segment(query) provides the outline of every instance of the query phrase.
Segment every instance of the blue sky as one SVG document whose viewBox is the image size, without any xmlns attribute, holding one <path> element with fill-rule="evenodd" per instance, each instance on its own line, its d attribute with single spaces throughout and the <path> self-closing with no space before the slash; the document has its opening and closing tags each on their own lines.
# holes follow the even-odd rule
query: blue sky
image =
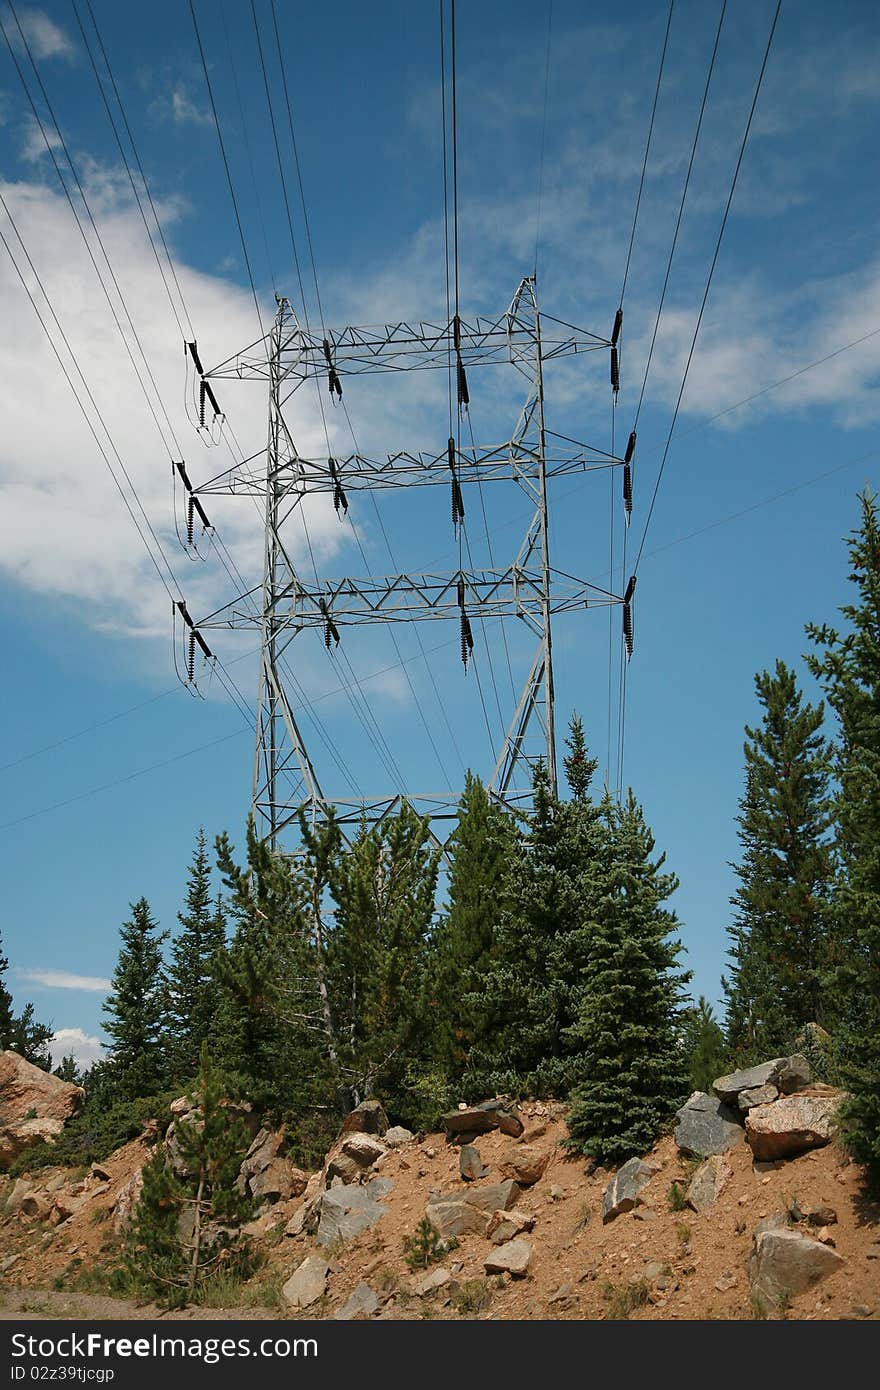
<svg viewBox="0 0 880 1390">
<path fill-rule="evenodd" d="M 675 898 L 696 990 L 717 999 L 726 943 L 745 723 L 755 720 L 754 673 L 780 657 L 799 664 L 806 620 L 832 620 L 847 591 L 843 536 L 856 524 L 858 488 L 879 481 L 880 265 L 876 248 L 880 19 L 873 3 L 785 3 L 638 574 L 635 656 L 628 670 L 624 769 L 682 886 Z M 197 827 L 242 841 L 250 791 L 253 734 L 215 681 L 198 701 L 176 685 L 168 603 L 5 252 L 1 247 L 0 615 L 5 673 L 0 782 L 4 892 L 0 922 L 17 1004 L 30 998 L 83 1058 L 95 1053 L 102 997 L 130 900 L 146 894 L 164 928 L 173 928 Z M 499 314 L 534 263 L 540 177 L 539 293 L 544 311 L 607 335 L 617 306 L 668 7 L 626 2 L 610 18 L 572 0 L 553 0 L 545 128 L 546 4 L 461 0 L 457 6 L 461 311 Z M 334 326 L 445 312 L 438 17 L 436 4 L 339 2 L 332 10 L 281 2 L 278 11 L 323 309 Z M 146 6 L 92 2 L 204 359 L 215 363 L 256 337 L 256 317 L 187 4 L 165 0 Z M 217 559 L 191 564 L 173 534 L 169 456 L 147 407 L 5 44 L 0 44 L 0 188 L 192 612 L 204 614 L 235 596 Z M 201 481 L 231 464 L 224 443 L 208 449 L 185 416 L 183 346 L 83 44 L 72 3 L 16 7 L 191 477 Z M 769 0 L 739 0 L 728 9 L 640 420 L 630 557 L 641 538 L 774 8 Z M 461 672 L 454 624 L 422 625 L 433 681 L 408 630 L 399 636 L 418 707 L 386 631 L 346 632 L 345 649 L 410 792 L 456 789 L 463 760 L 487 777 L 494 762 L 473 675 Z M 717 6 L 677 0 L 626 297 L 617 442 L 633 420 L 718 17 Z M 197 10 L 261 307 L 268 321 L 275 289 L 297 301 L 298 289 L 249 4 L 200 2 Z M 559 478 L 550 492 L 555 565 L 621 593 L 619 478 Z M 559 725 L 577 709 L 602 768 L 615 781 L 618 701 L 613 682 L 611 756 L 608 751 L 608 611 L 561 617 L 554 630 Z M 378 376 L 345 383 L 347 407 L 363 450 L 443 447 L 445 381 L 421 373 L 395 385 Z M 297 641 L 296 670 L 329 741 L 366 795 L 395 789 L 339 684 L 347 670 L 309 633 Z M 456 566 L 445 488 L 378 497 L 397 569 Z M 611 417 L 606 358 L 595 353 L 547 370 L 548 426 L 609 449 Z M 473 372 L 471 418 L 479 443 L 509 437 L 519 400 L 508 370 Z M 251 501 L 218 497 L 208 511 L 249 584 L 261 575 L 261 522 Z M 308 504 L 310 536 L 322 575 L 362 572 L 354 537 L 323 496 Z M 512 562 L 529 517 L 523 496 L 507 483 L 484 489 L 493 559 Z M 492 731 L 512 708 L 510 684 L 497 626 L 474 634 Z M 262 389 L 222 382 L 221 404 L 248 454 L 266 439 Z M 214 644 L 249 704 L 256 694 L 255 634 L 220 636 Z M 377 515 L 361 496 L 352 516 L 374 574 L 392 568 Z M 302 453 L 326 454 L 314 397 L 302 392 L 290 415 Z M 304 731 L 328 793 L 352 791 L 306 717 Z M 256 0 L 274 100 L 283 114 L 268 0 Z M 466 495 L 475 564 L 490 563 L 478 497 Z M 282 156 L 303 262 L 307 264 L 284 114 Z M 525 677 L 529 645 L 509 632 L 515 680 Z M 352 448 L 340 413 L 329 416 L 334 453 Z M 14 22 L 4 7 L 2 18 L 33 88 Z M 610 642 L 616 674 L 621 630 L 614 610 Z M 307 570 L 301 534 L 291 542 Z"/>
</svg>

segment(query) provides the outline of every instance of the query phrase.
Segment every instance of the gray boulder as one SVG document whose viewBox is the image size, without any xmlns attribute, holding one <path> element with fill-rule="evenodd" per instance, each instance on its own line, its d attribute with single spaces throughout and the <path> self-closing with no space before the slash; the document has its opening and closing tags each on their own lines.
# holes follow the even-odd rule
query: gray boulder
<svg viewBox="0 0 880 1390">
<path fill-rule="evenodd" d="M 462 1179 L 469 1182 L 480 1179 L 486 1171 L 478 1150 L 475 1146 L 467 1144 L 462 1146 L 459 1156 L 459 1169 Z"/>
<path fill-rule="evenodd" d="M 766 1308 L 778 1307 L 789 1298 L 804 1292 L 821 1280 L 834 1273 L 846 1262 L 833 1248 L 795 1231 L 780 1229 L 768 1229 L 756 1234 L 754 1249 L 748 1269 L 753 1296 Z"/>
<path fill-rule="evenodd" d="M 732 1170 L 720 1154 L 711 1156 L 703 1162 L 694 1174 L 687 1190 L 686 1199 L 689 1206 L 698 1214 L 702 1214 L 712 1206 L 732 1176 Z"/>
<path fill-rule="evenodd" d="M 497 1183 L 480 1185 L 470 1185 L 456 1193 L 449 1194 L 454 1198 L 459 1198 L 475 1207 L 479 1210 L 488 1213 L 498 1210 L 507 1210 L 514 1205 L 520 1193 L 520 1189 L 517 1183 L 510 1178 Z"/>
<path fill-rule="evenodd" d="M 337 1240 L 348 1241 L 374 1225 L 386 1214 L 386 1209 L 370 1191 L 371 1183 L 366 1186 L 354 1185 L 340 1185 L 321 1194 L 316 1241 L 319 1245 L 326 1246 Z"/>
<path fill-rule="evenodd" d="M 609 1222 L 622 1213 L 633 1209 L 638 1201 L 639 1195 L 654 1174 L 654 1168 L 634 1157 L 626 1162 L 617 1172 L 606 1187 L 603 1196 L 603 1223 Z"/>
<path fill-rule="evenodd" d="M 358 1318 L 369 1318 L 373 1316 L 380 1306 L 380 1299 L 374 1290 L 365 1282 L 361 1282 L 352 1293 L 344 1305 L 333 1315 L 335 1320 L 352 1320 Z"/>
<path fill-rule="evenodd" d="M 328 1262 L 320 1256 L 311 1255 L 304 1260 L 282 1287 L 282 1295 L 289 1306 L 296 1308 L 305 1308 L 310 1306 L 323 1296 L 330 1267 Z"/>
<path fill-rule="evenodd" d="M 412 1140 L 414 1136 L 412 1132 L 402 1126 L 393 1126 L 384 1134 L 383 1138 L 385 1143 L 388 1148 L 393 1149 L 400 1148 Z"/>
<path fill-rule="evenodd" d="M 731 1105 L 737 1105 L 739 1094 L 769 1085 L 784 1094 L 791 1094 L 809 1084 L 811 1077 L 809 1062 L 803 1056 L 796 1054 L 789 1057 L 777 1057 L 759 1065 L 717 1078 L 713 1083 L 713 1089 L 722 1101 Z"/>
<path fill-rule="evenodd" d="M 424 1214 L 442 1238 L 470 1234 L 484 1234 L 487 1222 L 486 1215 L 467 1201 L 454 1199 L 430 1202 Z"/>
<path fill-rule="evenodd" d="M 509 1273 L 512 1277 L 520 1278 L 525 1276 L 531 1261 L 532 1249 L 528 1241 L 521 1238 L 516 1238 L 497 1247 L 484 1261 L 485 1273 Z"/>
<path fill-rule="evenodd" d="M 726 1105 L 722 1101 L 703 1092 L 696 1092 L 676 1114 L 677 1123 L 674 1135 L 675 1141 L 679 1148 L 700 1157 L 706 1157 L 727 1151 L 743 1140 L 744 1132 L 739 1112 Z"/>
<path fill-rule="evenodd" d="M 776 1086 L 769 1082 L 761 1086 L 749 1088 L 740 1091 L 737 1097 L 737 1106 L 742 1115 L 747 1114 L 749 1110 L 758 1105 L 771 1103 L 778 1098 L 779 1092 Z"/>
</svg>

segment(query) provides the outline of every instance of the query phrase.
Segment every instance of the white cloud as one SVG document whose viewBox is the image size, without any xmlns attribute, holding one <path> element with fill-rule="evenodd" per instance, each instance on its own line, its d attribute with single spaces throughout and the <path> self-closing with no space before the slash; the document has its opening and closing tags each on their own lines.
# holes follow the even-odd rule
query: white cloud
<svg viewBox="0 0 880 1390">
<path fill-rule="evenodd" d="M 16 968 L 15 973 L 22 979 L 30 983 L 39 985 L 45 988 L 77 990 L 107 994 L 111 987 L 111 980 L 101 977 L 87 976 L 61 970 L 34 968 Z"/>
<path fill-rule="evenodd" d="M 73 601 L 94 627 L 108 631 L 169 638 L 170 602 L 142 545 L 6 253 L 0 251 L 0 294 L 5 306 L 5 330 L 0 348 L 4 425 L 0 448 L 0 568 L 11 580 L 59 602 Z M 48 185 L 24 181 L 0 186 L 153 528 L 161 540 L 193 617 L 210 612 L 235 596 L 233 585 L 215 558 L 203 567 L 183 560 L 173 526 L 170 503 L 171 466 L 66 201 Z M 157 271 L 142 223 L 115 171 L 84 164 L 87 189 L 102 237 L 170 420 L 173 437 L 160 409 L 156 411 L 173 456 L 185 458 L 190 477 L 198 483 L 228 468 L 233 460 L 225 445 L 207 450 L 185 413 L 183 347 L 168 302 L 157 288 Z M 220 361 L 256 336 L 252 296 L 221 278 L 198 273 L 180 262 L 176 267 L 206 365 Z M 260 579 L 262 519 L 259 507 L 247 500 L 212 497 L 205 504 L 249 585 Z M 266 436 L 264 386 L 220 382 L 215 389 L 246 452 L 260 449 Z M 317 498 L 306 510 L 312 544 L 321 559 L 336 550 L 345 539 L 326 498 Z M 313 396 L 293 402 L 289 414 L 302 452 L 327 452 Z M 153 394 L 121 304 L 115 306 L 147 391 Z M 55 339 L 59 337 L 17 244 L 17 256 Z M 159 206 L 167 228 L 179 210 Z M 307 550 L 300 530 L 293 531 L 293 547 Z M 108 447 L 124 490 L 129 490 Z"/>
<path fill-rule="evenodd" d="M 63 29 L 58 26 L 44 11 L 36 9 L 18 9 L 17 11 L 22 30 L 35 59 L 42 60 L 57 58 L 72 61 L 75 56 L 75 47 Z M 21 42 L 14 20 L 8 11 L 4 11 L 3 18 L 14 46 L 21 47 Z"/>
<path fill-rule="evenodd" d="M 23 124 L 20 151 L 20 158 L 28 163 L 35 163 L 42 158 L 48 155 L 47 142 L 52 151 L 59 151 L 62 147 L 62 142 L 58 133 L 45 125 L 42 131 L 38 122 L 32 115 L 27 115 Z"/>
<path fill-rule="evenodd" d="M 73 1056 L 79 1068 L 83 1069 L 104 1058 L 105 1050 L 99 1038 L 88 1034 L 80 1027 L 69 1027 L 57 1030 L 49 1041 L 49 1046 L 54 1064 L 58 1065 L 65 1056 Z"/>
<path fill-rule="evenodd" d="M 204 126 L 212 125 L 213 119 L 210 111 L 197 105 L 191 98 L 183 84 L 177 83 L 170 94 L 170 104 L 167 112 L 175 124 L 181 125 L 192 124 Z"/>
</svg>

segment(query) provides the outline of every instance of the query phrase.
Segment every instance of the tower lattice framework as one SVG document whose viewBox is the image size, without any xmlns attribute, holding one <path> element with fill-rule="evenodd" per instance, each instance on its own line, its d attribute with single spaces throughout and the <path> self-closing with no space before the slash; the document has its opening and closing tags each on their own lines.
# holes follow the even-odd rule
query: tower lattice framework
<svg viewBox="0 0 880 1390">
<path fill-rule="evenodd" d="M 512 808 L 529 801 L 533 768 L 541 760 L 554 793 L 558 784 L 551 621 L 553 613 L 626 602 L 622 598 L 552 567 L 547 482 L 554 476 L 625 465 L 626 459 L 547 433 L 544 411 L 544 362 L 579 353 L 610 349 L 615 380 L 615 342 L 539 313 L 535 277 L 524 277 L 507 309 L 496 319 L 402 322 L 375 327 L 349 327 L 319 335 L 304 327 L 287 299 L 280 299 L 271 332 L 251 346 L 202 374 L 202 390 L 216 406 L 211 381 L 258 379 L 268 384 L 268 440 L 264 478 L 235 469 L 191 491 L 195 500 L 215 494 L 259 497 L 266 507 L 262 591 L 242 595 L 195 624 L 196 631 L 259 627 L 261 642 L 252 804 L 258 835 L 276 845 L 304 806 L 312 820 L 324 819 L 330 806 L 299 726 L 285 678 L 286 655 L 294 638 L 311 629 L 335 638 L 352 625 L 449 619 L 460 621 L 462 613 L 521 620 L 535 637 L 535 652 L 487 783 L 493 797 Z M 516 480 L 534 512 L 514 561 L 506 567 L 333 578 L 310 584 L 296 569 L 287 540 L 291 519 L 309 494 L 354 494 L 364 490 L 449 484 L 451 475 L 461 488 L 474 481 Z M 330 460 L 302 457 L 285 418 L 292 395 L 310 380 L 329 377 L 331 392 L 346 376 L 433 369 L 447 372 L 455 360 L 465 371 L 490 364 L 511 365 L 526 381 L 526 394 L 515 428 L 504 443 L 461 450 L 452 438 L 439 453 L 401 451 L 371 458 L 359 453 Z M 342 828 L 382 819 L 405 799 L 433 822 L 455 819 L 458 793 L 413 794 L 396 787 L 370 798 L 332 798 Z"/>
</svg>

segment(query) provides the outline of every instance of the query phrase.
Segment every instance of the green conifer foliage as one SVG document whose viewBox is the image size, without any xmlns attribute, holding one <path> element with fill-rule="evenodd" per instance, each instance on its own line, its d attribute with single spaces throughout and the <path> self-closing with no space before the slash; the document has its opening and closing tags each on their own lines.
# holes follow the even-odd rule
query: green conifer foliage
<svg viewBox="0 0 880 1390">
<path fill-rule="evenodd" d="M 112 991 L 102 1007 L 107 1019 L 103 1029 L 112 1040 L 109 1055 L 118 1097 L 130 1099 L 154 1094 L 160 1089 L 164 1078 L 167 1038 L 165 1033 L 167 997 L 162 965 L 162 946 L 167 934 L 159 932 L 146 899 L 142 898 L 132 904 L 132 918 L 121 927 L 121 946 L 112 979 Z"/>
<path fill-rule="evenodd" d="M 533 809 L 525 832 L 515 841 L 510 854 L 503 908 L 497 928 L 495 951 L 485 976 L 484 1005 L 496 1021 L 491 1039 L 475 1051 L 468 1081 L 472 1093 L 489 1088 L 565 1097 L 582 1076 L 582 1054 L 569 1031 L 577 1019 L 584 966 L 590 947 L 590 919 L 596 866 L 606 832 L 600 808 L 590 800 L 589 789 L 596 762 L 587 756 L 579 720 L 573 719 L 565 765 L 572 779 L 573 800 L 565 802 L 551 794 L 545 771 L 539 765 L 534 778 Z"/>
<path fill-rule="evenodd" d="M 653 857 L 655 843 L 632 793 L 620 807 L 606 798 L 602 810 L 608 832 L 590 889 L 589 949 L 584 963 L 577 1021 L 567 1030 L 568 1039 L 579 1048 L 583 1079 L 575 1091 L 569 1119 L 570 1145 L 604 1163 L 617 1163 L 649 1149 L 687 1092 L 687 1074 L 679 1044 L 683 987 L 691 976 L 677 968 L 681 942 L 673 935 L 678 925 L 674 914 L 662 906 L 677 886 L 675 875 L 662 872 L 665 856 Z"/>
<path fill-rule="evenodd" d="M 829 898 L 834 869 L 828 833 L 831 820 L 829 747 L 821 732 L 824 710 L 804 702 L 793 672 L 778 660 L 773 674 L 760 673 L 755 682 L 763 720 L 757 728 L 746 728 L 746 784 L 738 819 L 742 861 L 734 867 L 741 884 L 732 900 L 737 915 L 730 929 L 732 968 L 724 986 L 727 999 L 727 1036 L 734 1058 L 743 1065 L 789 1050 L 802 1027 L 809 1022 L 828 1023 L 823 977 L 827 954 Z"/>
<path fill-rule="evenodd" d="M 10 991 L 6 988 L 4 977 L 9 965 L 8 960 L 2 952 L 2 939 L 0 939 L 0 1050 L 12 1050 L 32 1064 L 46 1070 L 52 1065 L 48 1046 L 54 1031 L 51 1025 L 42 1024 L 34 1018 L 35 1010 L 33 1003 L 27 1003 L 19 1016 L 13 1013 L 13 999 Z"/>
<path fill-rule="evenodd" d="M 125 1265 L 130 1280 L 171 1308 L 197 1300 L 206 1283 L 220 1273 L 247 1276 L 254 1258 L 248 1242 L 241 1237 L 239 1227 L 253 1216 L 253 1200 L 241 1194 L 235 1183 L 250 1140 L 243 1124 L 223 1103 L 225 1088 L 213 1067 L 206 1041 L 201 1048 L 198 1085 L 192 1097 L 195 1108 L 193 1115 L 175 1120 L 175 1145 L 179 1157 L 172 1167 L 161 1145 L 143 1171 L 143 1188 L 126 1248 Z"/>
<path fill-rule="evenodd" d="M 351 848 L 342 851 L 331 873 L 330 887 L 337 910 L 327 949 L 327 981 L 334 1026 L 339 1077 L 354 1104 L 373 1094 L 404 1108 L 403 1079 L 412 1053 L 422 1052 L 429 947 L 440 852 L 432 845 L 427 822 L 404 803 L 398 813 L 376 828 L 363 824 Z"/>
<path fill-rule="evenodd" d="M 867 1166 L 871 1181 L 880 1188 L 880 526 L 876 496 L 867 490 L 860 496 L 861 524 L 849 538 L 850 579 L 855 588 L 854 601 L 840 609 L 848 627 L 844 633 L 826 626 L 809 625 L 806 632 L 819 650 L 808 658 L 811 670 L 819 678 L 839 723 L 835 748 L 837 847 L 841 870 L 835 894 L 829 987 L 841 1015 L 838 1027 L 838 1059 L 843 1080 L 851 1097 L 843 1112 L 848 1141 L 855 1156 Z"/>
<path fill-rule="evenodd" d="M 686 1009 L 682 1020 L 684 1055 L 688 1073 L 690 1091 L 711 1092 L 713 1081 L 729 1071 L 729 1053 L 724 1033 L 717 1020 L 712 1007 L 702 994 L 696 1007 Z"/>
<path fill-rule="evenodd" d="M 447 847 L 451 861 L 448 885 L 448 906 L 439 923 L 435 943 L 429 1006 L 433 1020 L 432 1043 L 433 1055 L 449 1079 L 458 1079 L 467 1068 L 472 1049 L 487 1044 L 495 1021 L 488 1008 L 484 990 L 485 981 L 496 954 L 497 927 L 504 908 L 509 862 L 514 850 L 516 831 L 511 815 L 491 800 L 479 778 L 468 773 L 458 809 L 458 822 Z"/>
<path fill-rule="evenodd" d="M 333 1027 L 321 974 L 324 929 L 323 904 L 329 867 L 339 844 L 339 830 L 332 819 L 314 832 L 303 822 L 305 854 L 294 864 L 257 838 L 252 820 L 248 825 L 246 866 L 238 867 L 227 835 L 217 839 L 218 864 L 229 895 L 229 908 L 234 927 L 233 937 L 217 964 L 221 995 L 218 1006 L 218 1058 L 225 1072 L 254 1103 L 281 1112 L 326 1102 L 332 1079 L 329 1059 L 333 1051 Z"/>
<path fill-rule="evenodd" d="M 211 882 L 211 871 L 204 831 L 200 828 L 189 872 L 185 909 L 178 916 L 180 930 L 172 942 L 167 973 L 168 995 L 170 1070 L 175 1079 L 182 1081 L 197 1075 L 202 1042 L 215 1039 L 218 993 L 215 973 L 217 961 L 225 946 L 225 919 L 222 902 L 213 898 Z"/>
</svg>

